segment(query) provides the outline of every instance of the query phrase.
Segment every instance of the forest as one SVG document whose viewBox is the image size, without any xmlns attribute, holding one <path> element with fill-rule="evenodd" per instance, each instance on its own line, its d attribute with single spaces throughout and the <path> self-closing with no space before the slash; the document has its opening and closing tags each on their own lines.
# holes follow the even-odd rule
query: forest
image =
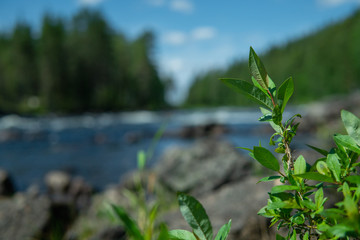
<svg viewBox="0 0 360 240">
<path fill-rule="evenodd" d="M 295 90 L 292 103 L 304 103 L 316 100 L 332 95 L 347 94 L 360 88 L 360 63 L 359 59 L 360 53 L 360 11 L 358 10 L 351 16 L 343 21 L 331 24 L 302 38 L 290 41 L 286 44 L 270 48 L 267 52 L 260 54 L 262 59 L 272 77 L 274 82 L 278 84 L 287 78 L 292 76 L 294 80 Z M 247 99 L 234 92 L 230 92 L 219 80 L 219 78 L 238 78 L 252 82 L 248 73 L 248 62 L 243 60 L 238 60 L 225 69 L 213 69 L 196 76 L 194 82 L 189 91 L 185 106 L 213 106 L 230 105 L 241 106 L 251 104 Z"/>
<path fill-rule="evenodd" d="M 155 40 L 153 32 L 144 32 L 134 40 L 129 40 L 120 32 L 114 30 L 100 12 L 86 9 L 80 11 L 70 19 L 52 16 L 47 14 L 42 18 L 41 30 L 35 31 L 27 22 L 18 22 L 11 31 L 0 33 L 0 113 L 40 114 L 49 113 L 72 114 L 86 112 L 115 111 L 140 109 L 158 109 L 166 107 L 165 95 L 166 89 L 172 80 L 162 78 L 159 73 L 153 55 Z"/>
</svg>

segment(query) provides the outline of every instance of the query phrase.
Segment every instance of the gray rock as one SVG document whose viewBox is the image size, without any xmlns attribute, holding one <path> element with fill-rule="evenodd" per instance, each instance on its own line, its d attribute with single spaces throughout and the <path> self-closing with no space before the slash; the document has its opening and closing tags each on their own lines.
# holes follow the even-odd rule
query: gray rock
<svg viewBox="0 0 360 240">
<path fill-rule="evenodd" d="M 50 171 L 52 172 L 48 172 L 45 177 L 45 183 L 49 192 L 52 193 L 62 193 L 66 192 L 70 184 L 71 180 L 71 176 L 65 172 L 61 171 Z"/>
<path fill-rule="evenodd" d="M 15 191 L 13 182 L 10 176 L 6 170 L 0 169 L 0 196 L 9 196 L 13 194 L 14 194 Z"/>
<path fill-rule="evenodd" d="M 176 191 L 190 192 L 199 195 L 219 188 L 226 183 L 240 180 L 247 176 L 251 170 L 251 162 L 248 157 L 243 155 L 233 146 L 226 142 L 220 141 L 212 141 L 203 140 L 196 142 L 191 148 L 175 148 L 167 150 L 155 167 L 155 171 L 162 183 L 168 186 L 171 190 Z"/>
<path fill-rule="evenodd" d="M 0 202 L 0 240 L 7 240 L 9 239 L 14 240 L 26 240 L 35 239 L 36 236 L 41 233 L 44 228 L 47 224 L 49 220 L 50 216 L 50 201 L 47 197 L 43 196 L 32 196 L 24 194 L 16 194 L 13 198 L 5 199 Z"/>
</svg>

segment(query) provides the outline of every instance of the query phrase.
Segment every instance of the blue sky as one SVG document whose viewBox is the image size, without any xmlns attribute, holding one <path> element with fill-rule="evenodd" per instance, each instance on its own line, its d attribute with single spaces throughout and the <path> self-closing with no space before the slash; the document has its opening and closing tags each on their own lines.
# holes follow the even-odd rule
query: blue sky
<svg viewBox="0 0 360 240">
<path fill-rule="evenodd" d="M 155 59 L 162 74 L 171 75 L 175 80 L 176 90 L 168 97 L 174 102 L 178 102 L 183 99 L 194 75 L 213 67 L 222 67 L 228 65 L 236 59 L 243 59 L 247 57 L 250 44 L 259 53 L 264 52 L 272 46 L 283 44 L 292 39 L 296 39 L 319 29 L 326 25 L 347 17 L 359 7 L 360 0 L 238 0 L 95 0 L 0 0 L 0 31 L 9 31 L 17 21 L 26 21 L 33 25 L 35 29 L 39 29 L 42 17 L 45 12 L 60 16 L 70 17 L 83 7 L 100 9 L 113 28 L 124 33 L 130 38 L 134 38 L 145 30 L 151 30 L 155 33 L 156 39 Z"/>
</svg>

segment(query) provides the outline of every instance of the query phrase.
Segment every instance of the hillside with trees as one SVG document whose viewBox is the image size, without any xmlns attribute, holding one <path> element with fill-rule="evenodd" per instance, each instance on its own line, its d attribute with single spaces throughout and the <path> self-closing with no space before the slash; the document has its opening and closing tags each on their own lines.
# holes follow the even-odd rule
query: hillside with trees
<svg viewBox="0 0 360 240">
<path fill-rule="evenodd" d="M 347 94 L 355 90 L 360 88 L 360 11 L 356 11 L 352 16 L 340 22 L 328 26 L 303 38 L 292 41 L 284 45 L 274 47 L 265 53 L 261 54 L 261 58 L 267 67 L 267 70 L 272 79 L 278 84 L 283 81 L 291 75 L 294 79 L 295 91 L 292 103 L 302 103 L 320 99 L 326 96 L 337 94 Z M 226 77 L 233 78 L 238 78 L 251 81 L 248 72 L 248 61 L 236 61 L 232 65 L 225 69 L 214 69 L 196 76 L 188 94 L 185 106 L 192 106 L 248 105 L 249 101 L 245 98 L 234 92 L 228 90 L 218 79 Z"/>
<path fill-rule="evenodd" d="M 63 113 L 79 113 L 87 111 L 112 111 L 140 109 L 158 109 L 166 106 L 165 97 L 166 81 L 160 77 L 157 67 L 153 58 L 154 44 L 154 35 L 150 32 L 145 32 L 133 40 L 127 39 L 123 34 L 113 29 L 99 11 L 81 10 L 71 20 L 47 15 L 43 17 L 42 25 L 40 31 L 35 31 L 25 22 L 19 22 L 10 32 L 0 33 L 0 113 L 23 113 L 27 114 L 52 112 Z"/>
</svg>

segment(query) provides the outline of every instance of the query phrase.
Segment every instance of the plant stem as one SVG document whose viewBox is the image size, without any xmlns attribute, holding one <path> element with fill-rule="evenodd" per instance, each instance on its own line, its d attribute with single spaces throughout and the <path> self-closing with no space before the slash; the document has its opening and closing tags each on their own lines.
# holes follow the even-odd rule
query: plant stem
<svg viewBox="0 0 360 240">
<path fill-rule="evenodd" d="M 268 93 L 271 99 L 273 105 L 275 108 L 276 105 L 273 97 L 269 90 L 270 89 L 267 89 L 267 93 Z"/>
</svg>

